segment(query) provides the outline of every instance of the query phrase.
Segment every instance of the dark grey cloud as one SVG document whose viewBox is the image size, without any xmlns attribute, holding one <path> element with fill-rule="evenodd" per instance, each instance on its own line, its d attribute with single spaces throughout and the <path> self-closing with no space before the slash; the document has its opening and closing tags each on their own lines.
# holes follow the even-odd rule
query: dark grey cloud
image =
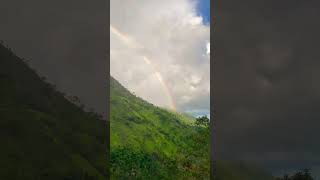
<svg viewBox="0 0 320 180">
<path fill-rule="evenodd" d="M 320 166 L 320 143 L 317 139 L 320 135 L 319 129 L 320 125 L 320 60 L 319 46 L 320 34 L 319 9 L 320 5 L 319 1 L 271 0 L 253 0 L 237 1 L 220 1 L 218 21 L 214 38 L 216 50 L 214 73 L 214 105 L 216 113 L 217 129 L 217 159 L 240 159 L 257 162 L 274 171 L 295 167 L 314 166 Z"/>
<path fill-rule="evenodd" d="M 0 8 L 0 39 L 5 41 L 19 56 L 30 60 L 31 66 L 37 70 L 41 75 L 46 76 L 51 83 L 56 84 L 59 89 L 67 94 L 79 96 L 82 102 L 87 106 L 92 108 L 101 113 L 105 113 L 106 109 L 106 96 L 107 86 L 106 82 L 108 57 L 107 56 L 108 49 L 107 48 L 108 27 L 107 20 L 108 16 L 107 1 L 101 0 L 94 1 L 80 0 L 58 0 L 54 1 L 32 0 L 27 1 L 9 0 L 2 0 Z"/>
</svg>

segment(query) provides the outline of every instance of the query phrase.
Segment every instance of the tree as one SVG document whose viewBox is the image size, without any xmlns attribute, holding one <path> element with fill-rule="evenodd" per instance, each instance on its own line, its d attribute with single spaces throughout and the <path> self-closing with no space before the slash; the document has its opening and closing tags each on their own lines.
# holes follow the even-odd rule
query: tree
<svg viewBox="0 0 320 180">
<path fill-rule="evenodd" d="M 203 116 L 196 118 L 196 122 L 194 123 L 199 126 L 202 126 L 209 127 L 210 120 L 209 119 L 207 116 Z"/>
</svg>

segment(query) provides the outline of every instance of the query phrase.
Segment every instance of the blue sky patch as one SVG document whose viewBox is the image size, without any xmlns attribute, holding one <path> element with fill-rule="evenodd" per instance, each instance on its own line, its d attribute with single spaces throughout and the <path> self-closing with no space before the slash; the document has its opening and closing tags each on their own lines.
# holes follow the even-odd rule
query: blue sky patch
<svg viewBox="0 0 320 180">
<path fill-rule="evenodd" d="M 199 14 L 199 15 L 203 17 L 203 20 L 205 24 L 210 24 L 210 0 L 198 0 L 197 3 L 197 10 Z"/>
</svg>

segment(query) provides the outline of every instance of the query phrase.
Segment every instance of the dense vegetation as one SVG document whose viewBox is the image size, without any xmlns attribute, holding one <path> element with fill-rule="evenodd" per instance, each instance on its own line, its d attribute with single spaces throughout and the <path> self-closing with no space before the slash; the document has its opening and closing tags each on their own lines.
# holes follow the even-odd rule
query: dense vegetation
<svg viewBox="0 0 320 180">
<path fill-rule="evenodd" d="M 111 108 L 110 124 L 111 146 L 111 179 L 210 179 L 210 150 L 209 146 L 210 138 L 209 119 L 204 116 L 195 119 L 187 115 L 169 111 L 155 106 L 132 94 L 118 82 L 114 78 L 110 77 L 111 93 L 110 102 Z M 241 162 L 221 161 L 216 162 L 216 175 L 215 180 L 273 180 L 272 176 L 261 169 Z"/>
<path fill-rule="evenodd" d="M 1 145 L 0 152 L 1 156 L 0 165 L 0 179 L 9 180 L 37 180 L 78 179 L 76 180 L 88 179 L 92 180 L 96 179 L 103 180 L 107 178 L 106 147 L 106 121 L 102 120 L 100 116 L 93 112 L 88 112 L 68 100 L 63 93 L 57 91 L 54 86 L 46 82 L 44 78 L 39 77 L 35 71 L 30 68 L 24 60 L 18 57 L 9 49 L 0 44 L 0 137 Z M 74 97 L 70 99 L 78 99 Z"/>
<path fill-rule="evenodd" d="M 114 179 L 209 179 L 210 169 L 209 128 L 206 123 L 195 124 L 195 119 L 185 115 L 169 111 L 155 106 L 132 94 L 119 83 L 111 77 L 111 96 L 110 100 L 111 110 L 110 122 L 111 146 L 111 178 Z"/>
</svg>

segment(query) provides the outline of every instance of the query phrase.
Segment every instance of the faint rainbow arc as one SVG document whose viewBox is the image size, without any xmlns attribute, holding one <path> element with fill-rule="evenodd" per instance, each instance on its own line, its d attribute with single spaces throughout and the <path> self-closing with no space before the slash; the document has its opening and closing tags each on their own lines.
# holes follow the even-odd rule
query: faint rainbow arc
<svg viewBox="0 0 320 180">
<path fill-rule="evenodd" d="M 170 93 L 170 89 L 164 80 L 161 74 L 157 69 L 156 67 L 149 58 L 145 55 L 143 55 L 143 59 L 145 63 L 152 67 L 153 71 L 154 71 L 156 76 L 163 88 L 168 99 L 169 99 L 171 105 L 171 109 L 176 110 L 176 105 L 171 92 Z M 111 32 L 119 37 L 126 45 L 131 47 L 134 48 L 138 48 L 145 49 L 145 47 L 132 40 L 128 35 L 126 35 L 113 26 L 111 24 L 110 27 L 110 32 Z"/>
</svg>

